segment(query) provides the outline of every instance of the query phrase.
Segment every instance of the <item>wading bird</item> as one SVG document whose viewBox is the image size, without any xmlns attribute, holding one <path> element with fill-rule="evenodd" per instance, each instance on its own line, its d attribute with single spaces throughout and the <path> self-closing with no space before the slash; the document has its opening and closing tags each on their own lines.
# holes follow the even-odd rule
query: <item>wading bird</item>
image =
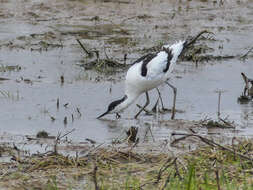
<svg viewBox="0 0 253 190">
<path fill-rule="evenodd" d="M 125 82 L 125 93 L 124 97 L 109 104 L 108 108 L 106 112 L 97 117 L 98 119 L 108 114 L 116 113 L 116 117 L 118 118 L 120 117 L 119 113 L 129 107 L 141 94 L 145 93 L 146 97 L 146 103 L 139 111 L 135 116 L 136 119 L 142 111 L 147 107 L 150 102 L 149 97 L 148 91 L 153 89 L 164 83 L 165 83 L 173 89 L 174 95 L 173 101 L 172 114 L 171 118 L 174 119 L 175 109 L 176 95 L 177 89 L 172 85 L 168 81 L 178 58 L 187 47 L 192 44 L 196 41 L 198 37 L 204 33 L 211 33 L 206 31 L 202 31 L 191 41 L 186 40 L 184 41 L 180 41 L 172 45 L 164 45 L 160 51 L 156 53 L 151 53 L 143 56 L 135 61 L 132 65 L 127 72 Z"/>
</svg>

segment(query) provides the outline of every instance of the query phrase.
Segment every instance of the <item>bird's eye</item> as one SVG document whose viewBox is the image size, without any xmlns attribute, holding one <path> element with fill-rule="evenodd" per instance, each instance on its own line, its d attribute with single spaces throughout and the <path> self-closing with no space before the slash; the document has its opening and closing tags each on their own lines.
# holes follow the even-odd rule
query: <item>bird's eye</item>
<svg viewBox="0 0 253 190">
<path fill-rule="evenodd" d="M 116 113 L 116 117 L 117 119 L 121 118 L 120 114 Z"/>
</svg>

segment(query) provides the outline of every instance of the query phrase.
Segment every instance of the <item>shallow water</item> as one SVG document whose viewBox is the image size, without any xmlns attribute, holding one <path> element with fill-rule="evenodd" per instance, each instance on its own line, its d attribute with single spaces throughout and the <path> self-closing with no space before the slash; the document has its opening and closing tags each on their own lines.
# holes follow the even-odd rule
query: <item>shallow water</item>
<svg viewBox="0 0 253 190">
<path fill-rule="evenodd" d="M 124 53 L 128 53 L 128 63 L 139 57 L 144 47 L 151 47 L 165 41 L 170 43 L 189 35 L 194 35 L 205 28 L 215 32 L 214 40 L 201 41 L 215 50 L 206 54 L 219 55 L 243 55 L 253 45 L 253 23 L 252 6 L 249 1 L 239 1 L 235 3 L 226 2 L 222 4 L 202 1 L 196 1 L 184 3 L 159 1 L 127 1 L 123 3 L 114 2 L 90 1 L 85 2 L 79 1 L 26 1 L 15 7 L 15 1 L 8 0 L 0 3 L 4 6 L 0 7 L 0 22 L 3 26 L 0 30 L 0 62 L 1 66 L 19 65 L 22 70 L 0 72 L 0 76 L 11 80 L 0 81 L 0 112 L 0 133 L 2 137 L 1 142 L 13 141 L 10 136 L 36 135 L 38 131 L 45 130 L 52 135 L 76 129 L 68 137 L 74 141 L 81 142 L 88 138 L 101 142 L 110 140 L 119 136 L 132 125 L 141 127 L 144 132 L 146 126 L 152 126 L 156 138 L 168 138 L 174 129 L 162 124 L 158 124 L 155 117 L 141 115 L 139 120 L 132 119 L 138 109 L 134 104 L 124 113 L 119 121 L 113 115 L 104 120 L 96 120 L 97 116 L 106 110 L 107 104 L 123 95 L 123 81 L 125 73 L 109 76 L 91 71 L 86 71 L 78 66 L 84 58 L 83 53 L 74 38 L 82 39 L 89 49 L 96 47 L 102 52 L 103 46 L 107 47 L 108 55 L 122 60 Z M 184 62 L 178 63 L 172 76 L 171 83 L 178 88 L 177 108 L 185 112 L 176 114 L 176 119 L 199 120 L 208 117 L 216 119 L 217 115 L 218 89 L 223 91 L 221 99 L 221 114 L 237 124 L 238 136 L 253 136 L 253 102 L 246 104 L 238 104 L 237 99 L 242 93 L 244 83 L 239 73 L 243 72 L 248 76 L 253 77 L 253 61 L 252 54 L 244 61 L 236 58 L 227 60 L 213 61 L 196 65 L 191 62 Z M 165 86 L 160 86 L 165 106 L 170 108 L 172 99 L 172 91 Z M 63 47 L 46 47 L 39 45 L 41 40 L 55 44 L 63 44 Z M 151 109 L 158 96 L 154 90 L 151 94 Z M 170 120 L 170 114 L 160 115 L 160 120 Z M 144 95 L 138 99 L 138 103 L 144 103 Z M 60 104 L 59 110 L 56 105 L 58 97 Z M 64 76 L 64 85 L 60 80 L 60 76 Z M 52 32 L 54 36 L 46 35 L 46 32 Z M 98 20 L 93 20 L 94 16 L 99 16 Z M 22 79 L 28 79 L 33 82 L 26 82 Z M 31 34 L 40 34 L 32 38 Z M 24 7 L 29 9 L 29 12 L 25 12 Z M 67 124 L 63 123 L 67 116 Z M 57 119 L 53 122 L 50 117 Z M 80 109 L 81 115 L 76 111 Z M 63 106 L 68 103 L 67 107 Z"/>
</svg>

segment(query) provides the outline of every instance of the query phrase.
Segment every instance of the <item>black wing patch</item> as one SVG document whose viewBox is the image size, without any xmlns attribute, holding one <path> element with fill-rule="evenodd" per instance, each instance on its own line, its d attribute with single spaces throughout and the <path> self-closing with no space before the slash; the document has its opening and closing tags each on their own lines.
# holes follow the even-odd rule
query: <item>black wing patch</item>
<svg viewBox="0 0 253 190">
<path fill-rule="evenodd" d="M 148 54 L 140 58 L 139 57 L 140 61 L 138 62 L 143 61 L 142 63 L 141 70 L 141 74 L 144 78 L 147 74 L 147 64 L 155 57 L 156 57 L 157 54 L 155 53 L 151 54 Z"/>
<path fill-rule="evenodd" d="M 153 54 L 152 53 L 148 53 L 150 54 L 147 54 L 139 58 L 135 61 L 132 63 L 132 65 L 137 63 L 143 60 L 149 56 Z"/>
<path fill-rule="evenodd" d="M 165 73 L 168 71 L 169 67 L 171 62 L 170 62 L 173 57 L 172 51 L 168 48 L 169 49 L 164 48 L 163 50 L 167 53 L 168 57 L 167 56 L 167 61 L 166 68 L 162 71 Z"/>
</svg>

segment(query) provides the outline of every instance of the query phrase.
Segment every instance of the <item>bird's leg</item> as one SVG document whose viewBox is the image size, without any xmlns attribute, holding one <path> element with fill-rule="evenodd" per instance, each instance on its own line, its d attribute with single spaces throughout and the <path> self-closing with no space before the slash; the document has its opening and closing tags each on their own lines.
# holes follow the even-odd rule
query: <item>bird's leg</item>
<svg viewBox="0 0 253 190">
<path fill-rule="evenodd" d="M 163 101 L 161 95 L 161 94 L 158 88 L 156 88 L 156 89 L 158 93 L 159 98 L 161 103 L 162 109 L 162 111 L 168 111 L 168 109 L 164 107 Z"/>
<path fill-rule="evenodd" d="M 162 108 L 161 110 L 158 110 L 162 113 L 164 113 L 169 111 L 169 109 L 165 108 L 163 102 L 161 95 L 161 94 L 158 88 L 156 88 L 156 89 L 158 93 L 158 97 L 159 95 L 158 99 L 155 104 L 153 108 L 152 109 L 153 112 L 156 112 L 156 108 L 158 104 L 159 100 L 160 100 Z"/>
<path fill-rule="evenodd" d="M 175 115 L 175 112 L 176 100 L 177 88 L 172 85 L 168 82 L 165 82 L 168 86 L 172 88 L 173 90 L 174 95 L 173 102 L 172 112 L 171 119 L 174 119 Z"/>
<path fill-rule="evenodd" d="M 160 100 L 159 96 L 158 98 L 153 108 L 152 107 L 152 112 L 154 112 L 154 113 L 158 110 L 156 109 L 159 102 L 159 98 Z"/>
<path fill-rule="evenodd" d="M 158 92 L 158 96 L 159 96 L 153 108 L 152 107 L 152 112 L 156 112 L 158 110 L 156 109 L 157 107 L 160 99 L 161 102 L 162 108 L 162 111 L 164 109 L 163 102 L 162 97 L 161 99 L 161 94 L 158 88 L 156 88 L 157 92 Z"/>
<path fill-rule="evenodd" d="M 137 118 L 142 111 L 148 106 L 150 102 L 148 92 L 145 92 L 146 96 L 146 103 L 145 104 L 135 116 L 135 119 L 137 119 Z"/>
</svg>

